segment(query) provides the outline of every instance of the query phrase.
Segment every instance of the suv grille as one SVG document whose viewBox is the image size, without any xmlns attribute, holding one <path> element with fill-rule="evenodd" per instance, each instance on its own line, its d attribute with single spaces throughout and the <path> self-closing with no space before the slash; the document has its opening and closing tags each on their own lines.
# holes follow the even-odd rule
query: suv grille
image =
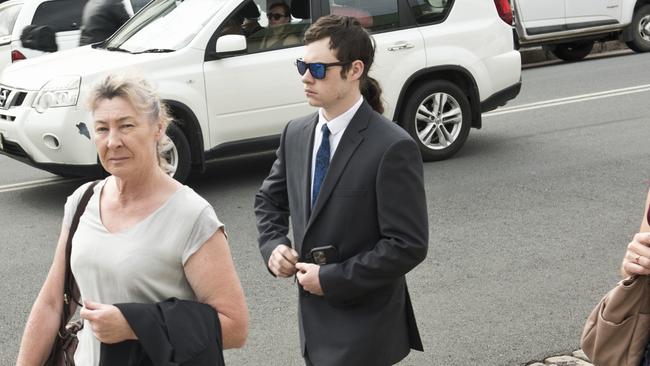
<svg viewBox="0 0 650 366">
<path fill-rule="evenodd" d="M 2 86 L 0 89 L 0 109 L 7 109 L 18 106 L 22 105 L 27 94 L 28 93 L 24 92 Z"/>
</svg>

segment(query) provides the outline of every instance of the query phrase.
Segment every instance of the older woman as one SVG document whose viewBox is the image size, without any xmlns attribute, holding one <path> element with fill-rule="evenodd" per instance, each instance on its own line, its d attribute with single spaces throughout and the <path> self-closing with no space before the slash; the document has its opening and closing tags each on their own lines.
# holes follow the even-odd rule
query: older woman
<svg viewBox="0 0 650 366">
<path fill-rule="evenodd" d="M 112 75 L 100 81 L 90 95 L 89 106 L 94 118 L 94 138 L 101 164 L 111 175 L 96 185 L 73 239 L 71 265 L 84 305 L 80 312 L 85 324 L 79 335 L 79 344 L 74 357 L 77 365 L 99 365 L 100 343 L 110 344 L 138 338 L 115 303 L 156 303 L 172 297 L 208 304 L 216 310 L 220 322 L 224 348 L 242 347 L 247 336 L 248 313 L 242 289 L 236 273 L 223 227 L 210 204 L 190 188 L 179 183 L 166 174 L 164 161 L 157 155 L 169 141 L 165 133 L 170 118 L 165 107 L 146 81 L 137 77 L 122 77 Z M 30 314 L 22 340 L 17 365 L 41 365 L 45 362 L 57 333 L 62 309 L 62 297 L 65 268 L 65 245 L 74 212 L 88 184 L 75 191 L 66 202 L 63 224 L 52 266 Z"/>
</svg>

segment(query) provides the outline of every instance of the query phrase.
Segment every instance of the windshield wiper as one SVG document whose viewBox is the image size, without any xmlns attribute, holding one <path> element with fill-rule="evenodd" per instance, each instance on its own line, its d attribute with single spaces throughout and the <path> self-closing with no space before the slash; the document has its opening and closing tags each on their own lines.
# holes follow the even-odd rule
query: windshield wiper
<svg viewBox="0 0 650 366">
<path fill-rule="evenodd" d="M 149 49 L 141 51 L 136 52 L 132 52 L 135 54 L 146 53 L 167 53 L 177 51 L 173 49 L 166 49 L 156 48 L 152 48 L 154 49 Z"/>
<path fill-rule="evenodd" d="M 129 53 L 134 53 L 130 51 L 119 47 L 106 47 L 105 49 L 109 51 L 115 51 Z"/>
</svg>

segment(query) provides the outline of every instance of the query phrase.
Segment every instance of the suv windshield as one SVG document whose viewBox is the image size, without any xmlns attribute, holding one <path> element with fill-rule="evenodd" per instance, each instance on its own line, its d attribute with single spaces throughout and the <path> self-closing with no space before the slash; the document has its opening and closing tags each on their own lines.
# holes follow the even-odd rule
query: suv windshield
<svg viewBox="0 0 650 366">
<path fill-rule="evenodd" d="M 131 19 L 119 30 L 115 34 L 109 41 L 102 45 L 105 49 L 125 51 L 133 53 L 146 52 L 169 52 L 177 50 L 187 45 L 199 31 L 228 0 L 154 0 Z"/>
</svg>

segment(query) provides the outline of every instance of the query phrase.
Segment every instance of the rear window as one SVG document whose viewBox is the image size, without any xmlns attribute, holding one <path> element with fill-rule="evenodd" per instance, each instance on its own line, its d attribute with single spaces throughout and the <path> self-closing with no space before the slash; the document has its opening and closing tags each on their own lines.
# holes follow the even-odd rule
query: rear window
<svg viewBox="0 0 650 366">
<path fill-rule="evenodd" d="M 330 0 L 330 13 L 332 14 L 352 17 L 357 18 L 363 27 L 368 29 L 374 32 L 383 31 L 394 29 L 399 27 L 398 0 Z"/>
<path fill-rule="evenodd" d="M 438 22 L 444 19 L 447 15 L 453 4 L 453 0 L 407 0 L 414 14 L 418 24 L 424 24 Z"/>
<path fill-rule="evenodd" d="M 44 25 L 51 27 L 56 32 L 78 30 L 80 27 L 83 9 L 87 0 L 54 0 L 45 2 L 39 5 L 36 10 L 32 22 L 33 25 L 43 26 Z"/>
<path fill-rule="evenodd" d="M 10 6 L 0 10 L 0 37 L 8 36 L 12 34 L 12 31 L 16 20 L 22 6 L 21 4 L 15 4 L 17 5 Z"/>
</svg>

